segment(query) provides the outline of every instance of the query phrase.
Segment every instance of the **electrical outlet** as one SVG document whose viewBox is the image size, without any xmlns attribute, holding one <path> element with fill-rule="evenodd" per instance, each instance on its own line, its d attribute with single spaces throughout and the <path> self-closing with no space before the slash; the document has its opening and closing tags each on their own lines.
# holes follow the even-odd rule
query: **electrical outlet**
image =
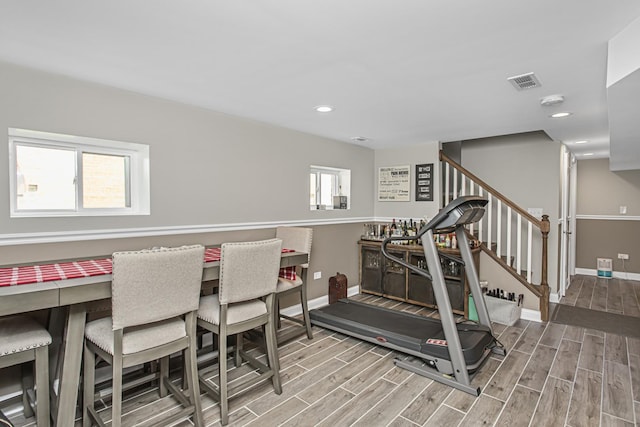
<svg viewBox="0 0 640 427">
<path fill-rule="evenodd" d="M 627 206 L 622 206 L 622 204 L 619 208 L 619 213 L 622 214 L 626 214 L 627 212 Z"/>
<path fill-rule="evenodd" d="M 322 273 L 320 272 L 314 272 L 314 280 L 316 280 L 321 279 L 322 275 Z"/>
<path fill-rule="evenodd" d="M 619 253 L 618 254 L 618 259 L 623 260 L 629 260 L 629 254 Z"/>
</svg>

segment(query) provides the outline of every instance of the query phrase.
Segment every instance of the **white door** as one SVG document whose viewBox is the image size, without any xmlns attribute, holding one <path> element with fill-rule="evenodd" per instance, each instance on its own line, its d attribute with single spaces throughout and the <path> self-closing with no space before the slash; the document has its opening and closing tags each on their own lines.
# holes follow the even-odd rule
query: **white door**
<svg viewBox="0 0 640 427">
<path fill-rule="evenodd" d="M 575 271 L 575 216 L 576 202 L 575 198 L 576 172 L 576 164 L 575 156 L 563 147 L 562 159 L 561 194 L 561 205 L 559 222 L 560 242 L 560 264 L 558 297 L 563 297 L 570 284 L 571 278 Z"/>
<path fill-rule="evenodd" d="M 578 163 L 574 154 L 570 154 L 570 182 L 569 205 L 569 230 L 570 232 L 568 238 L 568 284 L 570 284 L 571 278 L 575 275 L 576 253 L 576 232 L 577 188 L 577 167 Z"/>
</svg>

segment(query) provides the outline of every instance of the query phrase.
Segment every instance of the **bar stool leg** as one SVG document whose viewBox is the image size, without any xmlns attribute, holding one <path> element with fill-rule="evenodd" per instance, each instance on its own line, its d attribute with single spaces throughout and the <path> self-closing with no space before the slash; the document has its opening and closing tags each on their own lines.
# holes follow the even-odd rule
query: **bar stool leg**
<svg viewBox="0 0 640 427">
<path fill-rule="evenodd" d="M 27 381 L 29 377 L 28 366 L 26 362 L 21 365 L 22 389 L 22 397 L 24 417 L 29 418 L 34 416 L 33 410 L 31 406 L 27 391 L 34 385 Z M 34 375 L 36 374 L 34 371 Z"/>
<path fill-rule="evenodd" d="M 84 350 L 83 388 L 83 427 L 90 427 L 92 423 L 90 410 L 94 408 L 95 394 L 95 355 L 85 343 Z"/>
<path fill-rule="evenodd" d="M 37 426 L 49 427 L 51 414 L 49 405 L 50 401 L 49 388 L 49 371 L 48 346 L 44 346 L 36 349 L 35 363 L 36 391 L 36 413 Z"/>
</svg>

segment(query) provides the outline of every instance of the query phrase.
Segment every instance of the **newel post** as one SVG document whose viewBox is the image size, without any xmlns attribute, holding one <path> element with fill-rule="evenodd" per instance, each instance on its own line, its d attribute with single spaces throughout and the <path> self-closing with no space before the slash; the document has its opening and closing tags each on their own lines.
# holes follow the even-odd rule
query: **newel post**
<svg viewBox="0 0 640 427">
<path fill-rule="evenodd" d="M 542 294 L 540 298 L 540 304 L 541 320 L 545 322 L 549 320 L 549 294 L 550 294 L 548 282 L 548 236 L 550 229 L 549 215 L 543 215 L 540 228 L 542 236 L 542 256 L 541 279 L 540 285 Z"/>
</svg>

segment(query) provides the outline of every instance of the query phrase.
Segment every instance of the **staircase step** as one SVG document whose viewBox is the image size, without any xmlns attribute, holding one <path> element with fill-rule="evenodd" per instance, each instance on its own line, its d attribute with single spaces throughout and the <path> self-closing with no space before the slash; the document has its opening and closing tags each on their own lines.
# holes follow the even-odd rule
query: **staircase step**
<svg viewBox="0 0 640 427">
<path fill-rule="evenodd" d="M 501 258 L 506 264 L 513 268 L 514 266 L 514 256 L 511 256 L 509 260 L 508 261 L 506 255 L 502 255 Z"/>
</svg>

